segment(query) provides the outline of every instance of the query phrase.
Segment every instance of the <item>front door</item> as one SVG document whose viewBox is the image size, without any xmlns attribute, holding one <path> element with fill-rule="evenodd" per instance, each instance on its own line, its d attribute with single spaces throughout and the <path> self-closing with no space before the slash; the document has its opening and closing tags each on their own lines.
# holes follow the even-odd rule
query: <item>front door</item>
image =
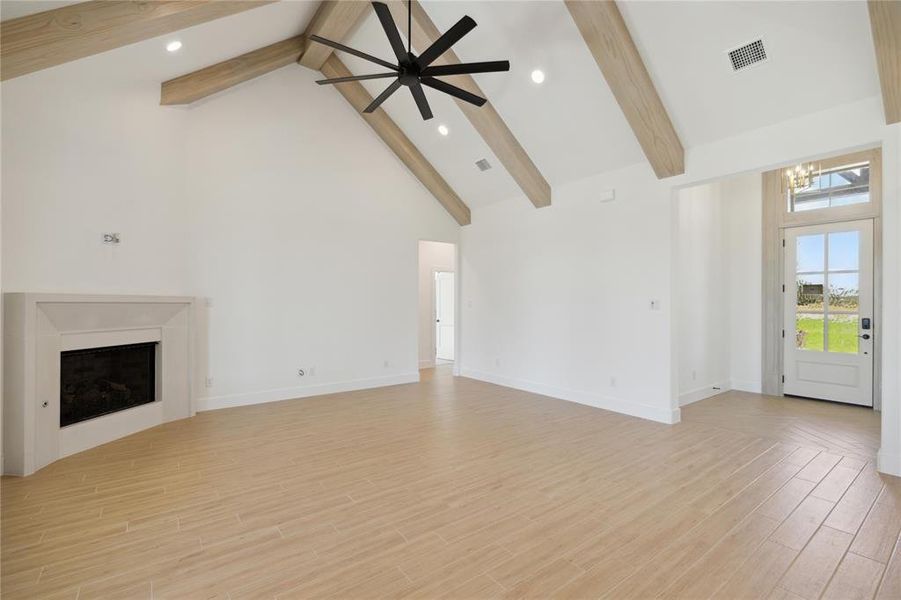
<svg viewBox="0 0 901 600">
<path fill-rule="evenodd" d="M 873 222 L 865 220 L 785 229 L 784 342 L 784 394 L 794 395 L 867 406 L 873 406 L 873 350 L 877 324 L 874 320 L 873 281 Z"/>
<path fill-rule="evenodd" d="M 435 325 L 436 359 L 454 361 L 454 319 L 455 307 L 454 272 L 435 272 L 435 295 L 436 321 Z"/>
</svg>

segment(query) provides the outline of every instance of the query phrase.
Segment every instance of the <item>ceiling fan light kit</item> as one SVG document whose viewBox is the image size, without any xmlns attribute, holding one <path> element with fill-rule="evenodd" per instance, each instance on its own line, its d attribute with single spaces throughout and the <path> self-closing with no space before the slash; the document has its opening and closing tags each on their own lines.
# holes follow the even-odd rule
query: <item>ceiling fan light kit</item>
<svg viewBox="0 0 901 600">
<path fill-rule="evenodd" d="M 418 56 L 412 53 L 410 42 L 411 37 L 412 5 L 408 0 L 408 43 L 405 47 L 387 5 L 381 2 L 371 2 L 396 57 L 397 65 L 317 35 L 310 35 L 311 40 L 350 54 L 387 68 L 390 72 L 319 80 L 318 84 L 323 85 L 374 79 L 397 78 L 363 110 L 364 114 L 373 112 L 389 97 L 402 86 L 408 87 L 424 120 L 432 119 L 433 115 L 422 87 L 426 86 L 477 106 L 485 105 L 486 99 L 437 78 L 442 76 L 492 72 L 509 71 L 509 61 L 493 61 L 432 66 L 430 65 L 476 26 L 476 22 L 466 15 Z"/>
</svg>

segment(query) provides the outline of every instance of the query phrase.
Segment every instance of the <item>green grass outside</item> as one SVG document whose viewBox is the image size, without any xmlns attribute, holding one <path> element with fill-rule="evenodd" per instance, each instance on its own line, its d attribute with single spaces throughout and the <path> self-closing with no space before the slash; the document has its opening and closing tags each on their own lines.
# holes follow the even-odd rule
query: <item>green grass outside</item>
<svg viewBox="0 0 901 600">
<path fill-rule="evenodd" d="M 829 352 L 858 353 L 858 322 L 856 316 L 844 316 L 834 315 L 829 322 Z M 824 342 L 823 319 L 810 316 L 798 315 L 797 322 L 797 329 L 804 334 L 798 336 L 802 349 L 823 351 Z"/>
</svg>

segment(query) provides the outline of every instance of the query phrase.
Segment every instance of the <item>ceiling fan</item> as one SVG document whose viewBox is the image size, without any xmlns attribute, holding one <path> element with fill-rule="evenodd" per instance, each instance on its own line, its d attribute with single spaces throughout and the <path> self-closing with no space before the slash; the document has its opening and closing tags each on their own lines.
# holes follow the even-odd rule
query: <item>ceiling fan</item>
<svg viewBox="0 0 901 600">
<path fill-rule="evenodd" d="M 405 48 L 388 6 L 381 2 L 371 2 L 397 59 L 397 65 L 336 42 L 314 35 L 309 36 L 312 40 L 388 68 L 391 72 L 318 80 L 318 84 L 322 85 L 364 80 L 397 77 L 394 81 L 364 109 L 364 113 L 374 112 L 382 103 L 403 85 L 409 88 L 423 119 L 427 120 L 433 117 L 422 87 L 424 85 L 445 93 L 477 106 L 485 105 L 486 99 L 436 78 L 440 76 L 505 71 L 509 71 L 509 61 L 496 61 L 430 66 L 433 62 L 476 26 L 476 22 L 467 15 L 462 18 L 423 52 L 418 56 L 412 53 L 410 44 L 411 34 L 412 8 L 410 0 L 408 0 L 408 44 Z"/>
</svg>

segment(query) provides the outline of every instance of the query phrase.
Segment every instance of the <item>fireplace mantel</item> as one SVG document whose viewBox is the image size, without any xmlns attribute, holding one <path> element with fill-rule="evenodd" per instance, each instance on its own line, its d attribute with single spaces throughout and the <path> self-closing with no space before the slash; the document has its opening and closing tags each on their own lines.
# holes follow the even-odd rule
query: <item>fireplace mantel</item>
<svg viewBox="0 0 901 600">
<path fill-rule="evenodd" d="M 194 301 L 193 297 L 88 295 L 35 293 L 8 293 L 3 295 L 4 342 L 3 370 L 3 470 L 5 474 L 28 475 L 58 459 L 166 422 L 193 416 L 191 368 Z M 60 428 L 59 416 L 60 388 L 60 352 L 70 350 L 146 342 L 159 341 L 157 401 Z"/>
</svg>

